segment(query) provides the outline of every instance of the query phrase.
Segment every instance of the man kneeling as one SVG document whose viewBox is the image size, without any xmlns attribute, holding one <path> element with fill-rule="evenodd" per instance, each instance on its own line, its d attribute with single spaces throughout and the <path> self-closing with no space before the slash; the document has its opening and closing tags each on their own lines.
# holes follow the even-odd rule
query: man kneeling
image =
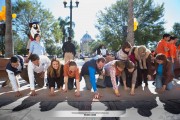
<svg viewBox="0 0 180 120">
<path fill-rule="evenodd" d="M 35 91 L 35 82 L 37 83 L 39 87 L 43 87 L 44 85 L 44 79 L 46 79 L 47 75 L 46 76 L 46 72 L 51 63 L 50 59 L 46 56 L 43 55 L 39 56 L 36 54 L 31 54 L 29 58 L 28 69 L 28 74 L 30 83 L 31 95 L 32 96 L 33 96 L 37 95 Z"/>
<path fill-rule="evenodd" d="M 10 61 L 7 65 L 6 67 L 6 71 L 8 74 L 8 76 L 12 86 L 12 89 L 16 92 L 15 96 L 18 97 L 22 96 L 22 95 L 19 89 L 20 87 L 18 77 L 19 79 L 19 74 L 22 78 L 26 78 L 27 74 L 27 70 L 24 69 L 23 71 L 24 64 L 24 60 L 23 57 L 18 55 L 19 56 L 15 56 L 11 57 Z M 30 81 L 27 81 L 29 79 L 25 79 L 28 83 Z"/>
</svg>

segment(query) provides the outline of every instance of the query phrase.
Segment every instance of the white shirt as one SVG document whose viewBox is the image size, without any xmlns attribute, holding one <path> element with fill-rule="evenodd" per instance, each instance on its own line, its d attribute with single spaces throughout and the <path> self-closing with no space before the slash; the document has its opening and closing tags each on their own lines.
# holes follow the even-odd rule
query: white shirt
<svg viewBox="0 0 180 120">
<path fill-rule="evenodd" d="M 102 55 L 106 55 L 107 53 L 107 49 L 103 48 L 101 49 L 100 50 Z"/>
<path fill-rule="evenodd" d="M 34 72 L 38 73 L 42 72 L 46 72 L 46 71 L 50 65 L 51 63 L 50 59 L 46 56 L 42 55 L 38 57 L 40 57 L 40 61 L 39 59 L 40 62 L 39 66 L 34 65 L 31 61 L 29 61 L 28 66 L 28 74 L 30 85 L 30 89 L 33 90 L 35 89 L 34 82 L 34 78 L 35 80 L 34 76 Z"/>
<path fill-rule="evenodd" d="M 14 72 L 7 69 L 6 70 L 7 74 L 8 72 L 8 77 L 11 83 L 12 87 L 12 88 L 15 92 L 18 91 L 19 91 L 19 89 L 17 81 L 18 81 L 16 76 L 15 76 Z M 20 63 L 19 64 L 18 68 L 17 66 L 18 71 L 21 71 L 22 69 L 22 67 Z"/>
<path fill-rule="evenodd" d="M 126 60 L 124 61 L 128 60 L 128 55 L 126 53 L 125 54 L 121 48 L 117 53 L 117 57 L 116 55 L 117 59 L 122 60 Z"/>
</svg>

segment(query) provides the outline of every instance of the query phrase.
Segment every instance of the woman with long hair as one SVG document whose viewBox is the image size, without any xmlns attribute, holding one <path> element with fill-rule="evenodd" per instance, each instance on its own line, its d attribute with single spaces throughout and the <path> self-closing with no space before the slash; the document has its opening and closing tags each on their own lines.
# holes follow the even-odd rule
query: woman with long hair
<svg viewBox="0 0 180 120">
<path fill-rule="evenodd" d="M 61 62 L 60 61 L 56 59 L 52 59 L 51 61 L 51 65 L 49 67 L 47 71 L 47 77 L 49 85 L 50 93 L 51 96 L 53 96 L 56 94 L 54 93 L 55 87 L 55 82 L 57 85 L 57 89 L 58 87 L 59 91 L 61 91 L 64 83 L 63 69 L 63 65 L 59 63 Z"/>
</svg>

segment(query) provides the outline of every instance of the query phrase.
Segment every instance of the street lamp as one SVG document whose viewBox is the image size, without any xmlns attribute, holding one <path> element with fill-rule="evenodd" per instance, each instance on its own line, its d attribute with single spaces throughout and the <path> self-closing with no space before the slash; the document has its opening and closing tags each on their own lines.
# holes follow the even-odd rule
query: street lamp
<svg viewBox="0 0 180 120">
<path fill-rule="evenodd" d="M 76 2 L 76 6 L 73 6 L 72 4 L 72 0 L 70 0 L 70 5 L 68 7 L 67 4 L 66 0 L 64 0 L 63 5 L 64 3 L 64 8 L 70 8 L 70 24 L 69 37 L 72 37 L 72 9 L 76 7 L 77 8 L 79 4 L 79 1 L 76 0 L 75 4 Z"/>
</svg>

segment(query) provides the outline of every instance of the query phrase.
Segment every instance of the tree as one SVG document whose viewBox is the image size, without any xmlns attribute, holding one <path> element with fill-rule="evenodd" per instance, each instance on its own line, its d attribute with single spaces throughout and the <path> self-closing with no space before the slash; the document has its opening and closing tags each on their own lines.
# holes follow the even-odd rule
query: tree
<svg viewBox="0 0 180 120">
<path fill-rule="evenodd" d="M 180 23 L 174 23 L 173 28 L 173 29 L 170 33 L 170 34 L 175 36 L 179 38 L 180 38 Z M 180 40 L 178 40 L 176 44 L 176 45 L 180 45 Z"/>
<path fill-rule="evenodd" d="M 164 4 L 160 5 L 153 4 L 153 0 L 133 0 L 133 5 L 134 17 L 137 18 L 138 24 L 139 22 L 138 28 L 134 33 L 134 38 L 135 45 L 138 45 L 143 44 L 147 45 L 149 41 L 159 41 L 159 40 L 164 32 L 164 26 L 163 28 L 164 20 L 162 19 L 164 10 Z M 110 46 L 112 50 L 117 50 L 119 46 L 125 39 L 123 27 L 124 29 L 126 25 L 127 27 L 128 19 L 128 0 L 119 0 L 114 4 L 112 4 L 109 8 L 105 8 L 105 10 L 104 11 L 100 11 L 97 15 L 97 22 L 96 27 L 99 31 L 100 33 L 98 37 L 102 40 L 106 41 L 107 46 Z"/>
<path fill-rule="evenodd" d="M 90 49 L 90 53 L 92 54 L 96 52 L 96 50 L 100 47 L 98 46 L 105 45 L 104 41 L 98 40 L 97 41 L 95 40 L 89 43 Z"/>
<path fill-rule="evenodd" d="M 63 35 L 59 25 L 59 22 L 57 21 L 53 23 L 51 31 L 53 36 L 54 36 L 54 39 L 56 43 L 60 43 L 61 39 L 62 37 L 63 39 Z"/>
<path fill-rule="evenodd" d="M 13 42 L 12 37 L 12 11 L 11 0 L 6 0 L 5 4 L 6 2 L 6 23 L 5 38 L 5 57 L 9 57 L 13 56 L 14 52 L 13 50 L 14 50 Z"/>
<path fill-rule="evenodd" d="M 58 36 L 60 37 L 61 36 L 56 34 L 60 34 L 52 28 L 57 28 L 53 25 L 58 25 L 54 23 L 57 22 L 52 14 L 49 10 L 44 8 L 41 3 L 36 0 L 31 1 L 29 0 L 23 1 L 25 0 L 18 0 L 13 4 L 14 6 L 13 12 L 17 14 L 17 18 L 15 20 L 15 25 L 18 26 L 16 29 L 19 35 L 20 33 L 21 37 L 23 37 L 27 38 L 30 31 L 29 27 L 29 23 L 37 21 L 38 22 L 40 22 L 41 35 L 42 39 L 46 39 L 51 33 L 51 40 L 52 39 L 59 42 L 60 39 L 61 41 L 61 38 L 57 39 L 57 35 Z M 52 34 L 52 32 L 53 32 L 55 33 Z M 55 36 L 52 36 L 53 35 Z"/>
<path fill-rule="evenodd" d="M 27 53 L 26 47 L 27 43 L 28 42 L 20 38 L 20 37 L 14 30 L 13 32 L 14 46 L 14 54 L 22 55 L 26 55 Z"/>
<path fill-rule="evenodd" d="M 58 19 L 61 31 L 63 34 L 63 42 L 64 44 L 65 40 L 68 36 L 70 32 L 69 33 L 70 26 L 69 28 L 70 24 L 70 17 L 67 17 L 64 19 L 60 17 Z M 71 32 L 73 38 L 74 36 L 74 30 L 72 28 Z M 75 27 L 75 23 L 73 21 L 72 23 L 72 27 Z"/>
<path fill-rule="evenodd" d="M 173 28 L 173 29 L 172 33 L 176 36 L 180 38 L 180 23 L 174 23 Z"/>
<path fill-rule="evenodd" d="M 18 33 L 21 37 L 21 39 L 28 41 L 29 38 L 28 37 L 29 31 L 30 33 L 29 23 L 38 21 L 40 26 L 41 32 L 41 40 L 44 41 L 45 44 L 48 44 L 50 40 L 51 41 L 56 43 L 60 43 L 62 39 L 62 33 L 60 29 L 60 27 L 57 20 L 55 20 L 53 15 L 52 14 L 49 10 L 44 8 L 41 3 L 36 0 L 30 1 L 32 0 L 25 0 L 27 1 L 22 0 L 18 0 L 12 5 L 14 5 L 13 12 L 17 14 L 17 18 L 14 21 L 16 27 L 17 35 Z"/>
<path fill-rule="evenodd" d="M 131 45 L 134 45 L 134 34 L 133 29 L 134 29 L 133 25 L 134 27 L 134 23 L 133 20 L 134 22 L 133 15 L 133 0 L 128 0 L 128 24 L 127 33 L 128 31 L 127 37 L 127 41 L 130 42 Z"/>
</svg>

